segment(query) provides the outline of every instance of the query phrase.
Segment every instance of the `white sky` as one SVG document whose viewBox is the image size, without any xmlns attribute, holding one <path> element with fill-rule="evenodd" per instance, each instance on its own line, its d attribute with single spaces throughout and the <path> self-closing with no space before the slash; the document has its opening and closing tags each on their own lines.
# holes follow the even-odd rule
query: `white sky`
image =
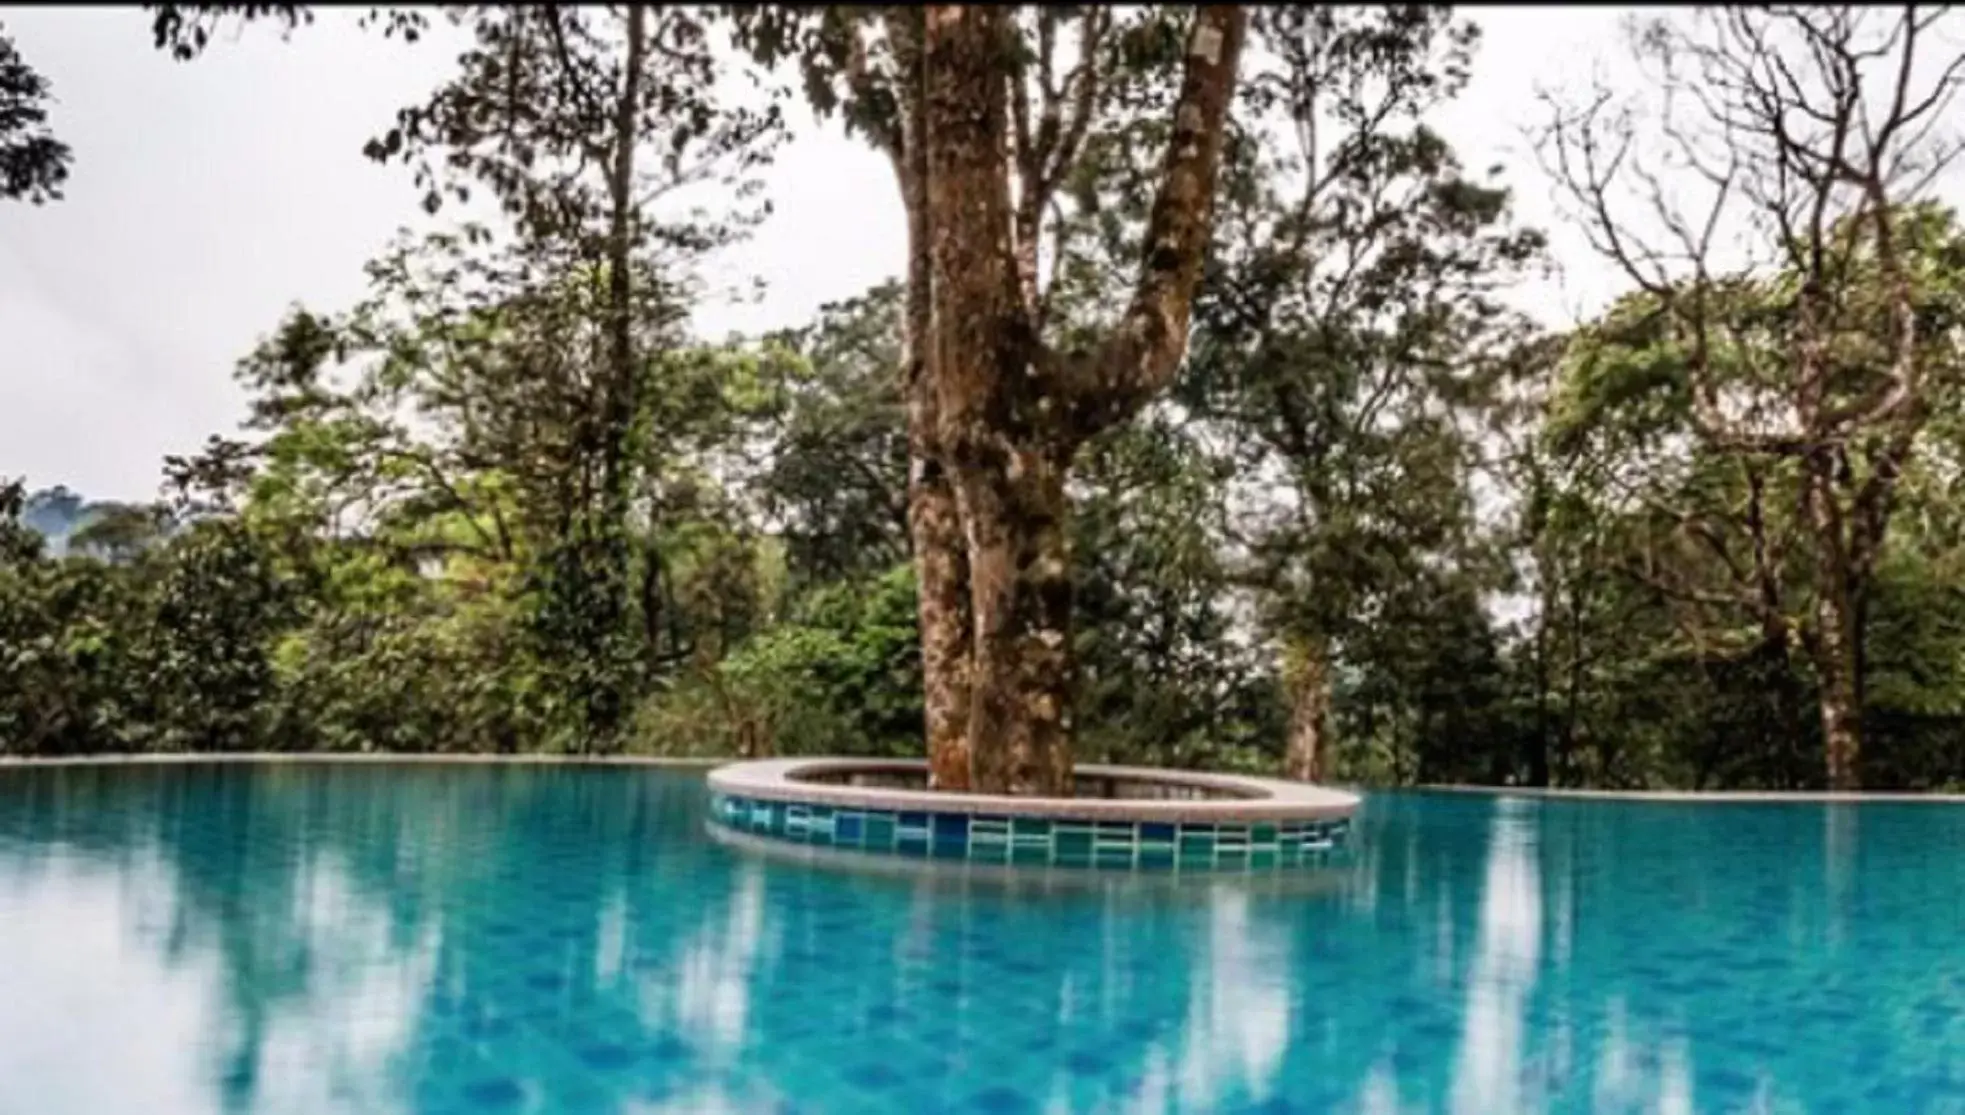
<svg viewBox="0 0 1965 1115">
<path fill-rule="evenodd" d="M 362 265 L 419 214 L 407 171 L 368 163 L 360 146 L 451 71 L 448 51 L 383 42 L 358 31 L 344 12 L 329 13 L 284 44 L 269 28 L 255 28 L 187 65 L 151 49 L 147 15 L 134 8 L 0 7 L 0 18 L 23 54 L 55 87 L 54 126 L 77 153 L 67 200 L 47 207 L 0 205 L 0 476 L 26 476 L 31 487 L 63 483 L 91 498 L 148 499 L 156 495 L 163 455 L 194 451 L 209 434 L 233 432 L 244 409 L 230 369 L 293 303 L 340 310 L 362 293 Z M 698 324 L 708 336 L 802 323 L 824 302 L 854 295 L 902 268 L 904 231 L 896 192 L 884 160 L 829 127 L 804 127 L 769 175 L 777 212 L 753 239 L 721 261 L 719 279 L 761 278 L 767 287 L 761 302 L 705 306 Z M 1467 8 L 1486 33 L 1469 91 L 1435 122 L 1473 170 L 1503 163 L 1523 220 L 1548 230 L 1567 277 L 1523 292 L 1546 320 L 1565 320 L 1615 291 L 1609 274 L 1557 220 L 1520 130 L 1541 120 L 1535 89 L 1586 76 L 1593 60 L 1621 55 L 1616 27 L 1630 8 Z"/>
</svg>

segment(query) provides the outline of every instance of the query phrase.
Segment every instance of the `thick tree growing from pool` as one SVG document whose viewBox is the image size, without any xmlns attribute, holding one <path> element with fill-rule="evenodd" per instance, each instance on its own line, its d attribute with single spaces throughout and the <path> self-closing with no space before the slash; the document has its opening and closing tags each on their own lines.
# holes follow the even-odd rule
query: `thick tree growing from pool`
<svg viewBox="0 0 1965 1115">
<path fill-rule="evenodd" d="M 1185 354 L 1192 299 L 1199 281 L 1247 16 L 1241 6 L 1203 6 L 1189 13 L 932 5 L 922 9 L 779 11 L 746 17 L 748 42 L 761 58 L 799 57 L 816 107 L 834 108 L 892 158 L 907 214 L 909 236 L 906 387 L 910 449 L 909 517 L 920 588 L 929 753 L 935 785 L 1016 794 L 1069 794 L 1073 667 L 1066 480 L 1086 440 L 1126 420 L 1169 385 Z M 1062 235 L 1057 198 L 1078 171 L 1088 136 L 1102 112 L 1155 112 L 1164 138 L 1126 304 L 1101 330 L 1053 331 L 1041 272 L 1045 237 Z M 1178 82 L 1140 80 L 1158 65 Z M 1054 239 L 1048 254 L 1053 265 L 1065 254 Z"/>
</svg>

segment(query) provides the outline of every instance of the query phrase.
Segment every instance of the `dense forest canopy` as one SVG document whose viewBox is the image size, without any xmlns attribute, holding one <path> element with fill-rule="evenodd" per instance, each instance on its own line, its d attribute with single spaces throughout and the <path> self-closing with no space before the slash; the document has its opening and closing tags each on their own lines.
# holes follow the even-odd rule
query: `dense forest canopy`
<svg viewBox="0 0 1965 1115">
<path fill-rule="evenodd" d="M 1950 202 L 1953 94 L 1965 64 L 1943 10 L 1842 7 L 1686 11 L 1630 28 L 1645 87 L 1552 94 L 1533 130 L 1540 167 L 1466 167 L 1439 115 L 1505 48 L 1448 7 L 836 8 L 471 6 L 367 13 L 379 46 L 449 19 L 469 45 L 438 89 L 384 121 L 361 158 L 409 167 L 428 228 L 384 250 L 357 305 L 295 308 L 235 368 L 251 405 L 244 425 L 167 460 L 155 505 L 91 504 L 67 490 L 0 486 L 0 753 L 49 755 L 162 750 L 357 750 L 929 755 L 940 785 L 1054 792 L 1076 759 L 1244 769 L 1377 784 L 1461 782 L 1624 787 L 1965 786 L 1965 233 Z M 790 331 L 712 342 L 687 327 L 706 266 L 769 210 L 757 175 L 811 112 L 891 158 L 910 236 L 893 277 Z M 1509 295 L 1552 258 L 1545 236 L 1514 217 L 1513 191 L 1554 183 L 1623 296 L 1567 329 L 1527 319 Z M 48 128 L 49 86 L 0 30 L 0 202 L 54 203 L 89 163 Z M 153 6 L 155 44 L 192 65 L 222 27 L 246 21 L 307 34 L 302 6 Z"/>
</svg>

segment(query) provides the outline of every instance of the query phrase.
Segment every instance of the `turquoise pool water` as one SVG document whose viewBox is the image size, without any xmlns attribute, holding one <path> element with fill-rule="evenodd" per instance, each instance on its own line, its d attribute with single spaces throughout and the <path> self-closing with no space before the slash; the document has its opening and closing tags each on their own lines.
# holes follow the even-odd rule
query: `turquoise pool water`
<svg viewBox="0 0 1965 1115">
<path fill-rule="evenodd" d="M 1369 797 L 1348 853 L 1308 883 L 965 876 L 826 871 L 722 846 L 705 835 L 701 778 L 647 770 L 313 766 L 0 770 L 0 1115 L 155 1113 L 834 1112 L 838 1113 L 1189 1112 L 1855 1112 L 1903 1115 L 1965 1111 L 1965 812 L 1945 805 L 1699 806 L 1390 795 Z"/>
</svg>

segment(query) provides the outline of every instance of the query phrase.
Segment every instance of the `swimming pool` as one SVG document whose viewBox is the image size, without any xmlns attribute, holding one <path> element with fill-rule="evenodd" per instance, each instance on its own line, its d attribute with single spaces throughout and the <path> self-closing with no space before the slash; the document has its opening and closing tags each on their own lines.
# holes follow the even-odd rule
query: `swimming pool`
<svg viewBox="0 0 1965 1115">
<path fill-rule="evenodd" d="M 1316 879 L 1282 887 L 1234 877 L 1181 883 L 1081 872 L 852 871 L 759 854 L 710 839 L 700 774 L 649 769 L 289 764 L 0 769 L 0 1113 L 7 1115 L 210 1112 L 980 1112 L 1965 1112 L 1965 809 L 1939 805 L 1706 805 L 1372 794 L 1357 819 L 1353 847 Z"/>
</svg>

